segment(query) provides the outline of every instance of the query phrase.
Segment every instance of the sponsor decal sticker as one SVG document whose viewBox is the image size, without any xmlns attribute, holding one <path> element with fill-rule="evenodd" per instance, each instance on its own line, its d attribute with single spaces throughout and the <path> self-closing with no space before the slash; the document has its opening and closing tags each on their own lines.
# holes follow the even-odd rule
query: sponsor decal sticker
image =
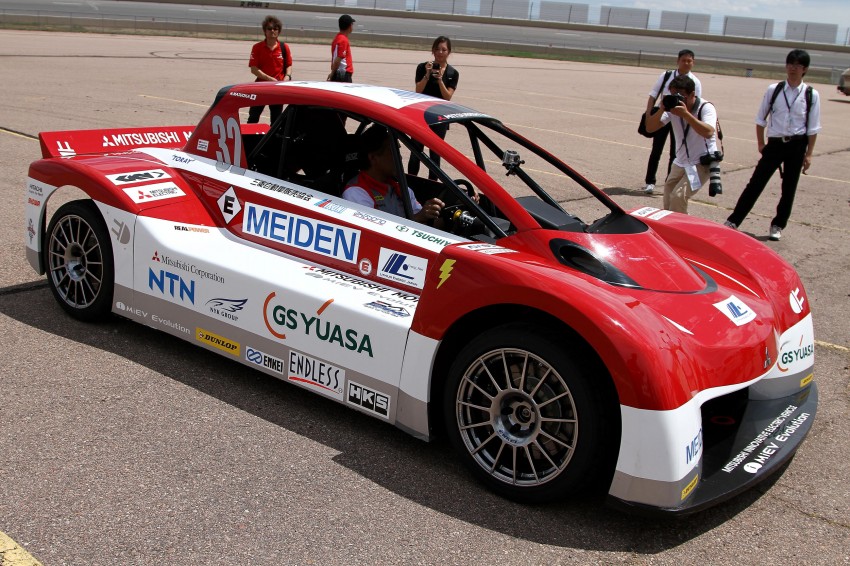
<svg viewBox="0 0 850 566">
<path fill-rule="evenodd" d="M 170 296 L 173 298 L 179 298 L 181 302 L 188 302 L 194 305 L 195 291 L 195 281 L 191 279 L 187 280 L 172 272 L 160 269 L 158 273 L 149 268 L 149 280 L 148 285 L 151 290 L 158 290 L 161 294 Z"/>
<path fill-rule="evenodd" d="M 737 326 L 741 326 L 750 322 L 755 319 L 756 313 L 751 309 L 742 301 L 733 295 L 728 298 L 713 305 Z"/>
<path fill-rule="evenodd" d="M 209 233 L 210 229 L 205 227 L 188 225 L 176 225 L 175 223 L 174 228 L 175 231 L 189 232 L 202 233 Z"/>
<path fill-rule="evenodd" d="M 371 274 L 373 269 L 372 262 L 367 258 L 362 258 L 358 263 L 358 269 L 363 275 L 367 276 Z"/>
<path fill-rule="evenodd" d="M 796 288 L 790 293 L 789 298 L 789 302 L 792 310 L 795 314 L 799 314 L 803 311 L 805 299 L 800 288 Z"/>
<path fill-rule="evenodd" d="M 115 236 L 116 241 L 122 244 L 126 245 L 129 241 L 131 237 L 131 234 L 129 229 L 125 223 L 120 221 L 116 218 L 117 219 L 113 219 L 113 226 L 111 229 L 112 234 Z"/>
<path fill-rule="evenodd" d="M 212 346 L 222 351 L 235 356 L 240 357 L 240 344 L 224 337 L 201 328 L 197 326 L 196 331 L 196 336 L 198 341 Z"/>
<path fill-rule="evenodd" d="M 342 213 L 349 209 L 341 205 L 334 202 L 330 199 L 324 199 L 315 203 L 314 206 L 330 211 L 337 213 Z"/>
<path fill-rule="evenodd" d="M 308 251 L 356 265 L 360 240 L 360 231 L 320 220 L 293 214 L 251 203 L 246 203 L 242 227 L 244 233 L 253 235 L 285 245 Z"/>
<path fill-rule="evenodd" d="M 696 474 L 694 477 L 682 491 L 681 494 L 681 500 L 684 501 L 693 491 L 697 485 L 699 478 L 699 474 Z"/>
<path fill-rule="evenodd" d="M 703 446 L 702 441 L 702 429 L 700 429 L 696 436 L 691 441 L 686 447 L 685 453 L 686 465 L 690 465 L 695 460 L 699 457 Z"/>
<path fill-rule="evenodd" d="M 345 371 L 333 365 L 290 349 L 288 380 L 300 384 L 341 401 L 345 379 Z"/>
<path fill-rule="evenodd" d="M 136 188 L 124 188 L 123 190 L 128 197 L 136 203 L 143 203 L 165 199 L 173 198 L 186 195 L 183 191 L 174 184 L 166 182 L 141 186 Z"/>
<path fill-rule="evenodd" d="M 778 369 L 782 372 L 788 372 L 791 365 L 809 358 L 814 355 L 814 342 L 807 342 L 804 346 L 804 336 L 800 336 L 799 344 L 794 345 L 788 342 L 781 344 L 778 365 Z"/>
<path fill-rule="evenodd" d="M 739 466 L 752 457 L 751 461 L 742 466 L 743 470 L 754 475 L 769 461 L 772 456 L 781 450 L 783 443 L 788 441 L 812 415 L 804 412 L 789 421 L 788 419 L 797 411 L 798 407 L 794 405 L 790 405 L 781 413 L 761 432 L 731 460 L 721 470 L 730 474 Z"/>
<path fill-rule="evenodd" d="M 183 132 L 183 140 L 181 141 L 180 133 L 175 131 L 169 132 L 136 132 L 106 135 L 103 136 L 103 147 L 140 146 L 170 144 L 179 145 L 185 142 L 191 136 L 191 132 Z"/>
<path fill-rule="evenodd" d="M 28 191 L 31 196 L 39 197 L 39 198 L 43 197 L 43 188 L 39 185 L 32 183 L 28 183 Z"/>
<path fill-rule="evenodd" d="M 667 216 L 667 215 L 672 214 L 672 211 L 668 210 L 661 210 L 659 211 L 654 213 L 648 216 L 649 219 L 654 220 L 660 220 Z"/>
<path fill-rule="evenodd" d="M 165 326 L 186 334 L 190 334 L 191 330 L 178 322 L 171 321 L 170 319 L 165 319 L 155 314 L 152 314 L 151 317 L 152 322 Z"/>
<path fill-rule="evenodd" d="M 70 146 L 69 142 L 65 141 L 63 146 L 61 141 L 57 141 L 57 150 L 61 157 L 72 157 L 76 155 L 76 151 Z"/>
<path fill-rule="evenodd" d="M 140 171 L 118 174 L 108 175 L 106 176 L 114 185 L 119 186 L 129 184 L 152 181 L 171 178 L 163 169 L 153 169 L 151 170 Z"/>
<path fill-rule="evenodd" d="M 424 286 L 424 281 L 428 263 L 426 259 L 416 256 L 409 255 L 391 249 L 381 248 L 379 259 L 379 269 L 376 275 L 380 278 L 387 279 L 395 282 L 413 286 L 422 289 Z"/>
<path fill-rule="evenodd" d="M 386 224 L 386 220 L 377 216 L 359 211 L 355 211 L 352 215 L 356 218 L 362 219 L 375 224 L 382 226 Z"/>
<path fill-rule="evenodd" d="M 176 155 L 172 155 L 172 161 L 184 164 L 190 164 L 195 161 L 194 159 L 184 156 L 174 154 Z"/>
<path fill-rule="evenodd" d="M 348 382 L 347 401 L 348 403 L 362 408 L 374 414 L 387 419 L 389 418 L 389 414 L 391 398 L 386 395 L 351 381 Z"/>
<path fill-rule="evenodd" d="M 41 205 L 41 201 L 38 200 L 33 198 L 28 198 L 28 199 L 27 203 L 35 207 L 39 207 Z"/>
<path fill-rule="evenodd" d="M 492 255 L 508 253 L 518 253 L 517 251 L 493 244 L 485 243 L 474 243 L 472 244 L 463 244 L 459 246 L 461 248 L 489 255 Z"/>
<path fill-rule="evenodd" d="M 243 309 L 248 299 L 213 298 L 207 301 L 206 305 L 211 313 L 221 317 L 235 322 L 239 320 L 237 313 Z"/>
<path fill-rule="evenodd" d="M 261 180 L 262 179 L 252 179 L 251 186 L 273 191 L 297 199 L 309 202 L 313 199 L 312 195 L 296 188 L 292 188 Z"/>
<path fill-rule="evenodd" d="M 354 329 L 341 326 L 323 312 L 333 303 L 333 299 L 329 299 L 317 309 L 315 315 L 290 308 L 276 300 L 276 293 L 272 292 L 265 299 L 263 309 L 263 316 L 265 325 L 270 334 L 280 340 L 285 340 L 287 331 L 291 330 L 315 340 L 361 354 L 366 353 L 370 358 L 374 357 L 370 335 Z"/>
<path fill-rule="evenodd" d="M 379 311 L 394 317 L 410 317 L 410 312 L 402 306 L 396 306 L 380 300 L 376 300 L 365 304 L 364 306 L 370 309 Z"/>
<path fill-rule="evenodd" d="M 200 151 L 204 152 L 208 151 L 209 147 L 209 141 L 204 139 L 198 139 L 197 144 L 197 149 Z"/>
<path fill-rule="evenodd" d="M 30 244 L 33 240 L 36 233 L 33 221 L 31 217 L 28 221 L 27 233 L 28 233 Z"/>
<path fill-rule="evenodd" d="M 646 217 L 660 210 L 654 207 L 644 207 L 639 209 L 632 212 L 631 215 L 638 217 Z"/>
<path fill-rule="evenodd" d="M 224 218 L 226 224 L 229 224 L 234 217 L 242 210 L 234 189 L 231 185 L 228 190 L 224 192 L 217 202 Z"/>
<path fill-rule="evenodd" d="M 120 301 L 115 304 L 116 308 L 124 313 L 131 314 L 140 318 L 147 318 L 148 313 L 138 308 L 135 308 Z"/>
<path fill-rule="evenodd" d="M 253 364 L 270 370 L 281 375 L 285 375 L 286 369 L 285 361 L 265 353 L 255 348 L 248 346 L 245 352 L 245 359 L 249 362 Z"/>
<path fill-rule="evenodd" d="M 203 279 L 207 279 L 219 283 L 224 283 L 225 281 L 223 277 L 217 273 L 187 262 L 179 258 L 173 256 L 161 255 L 156 250 L 151 258 L 151 261 L 164 264 L 199 277 Z"/>
<path fill-rule="evenodd" d="M 437 290 L 448 280 L 451 275 L 456 260 L 452 259 L 446 259 L 440 268 L 440 272 L 439 277 L 440 281 L 437 286 Z"/>
</svg>

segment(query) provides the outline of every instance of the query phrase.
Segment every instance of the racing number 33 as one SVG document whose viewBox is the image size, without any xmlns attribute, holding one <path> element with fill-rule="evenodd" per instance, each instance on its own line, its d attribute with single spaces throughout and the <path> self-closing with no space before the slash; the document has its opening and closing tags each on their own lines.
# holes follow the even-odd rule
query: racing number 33
<svg viewBox="0 0 850 566">
<path fill-rule="evenodd" d="M 228 118 L 226 125 L 221 116 L 217 115 L 212 118 L 212 130 L 213 134 L 218 136 L 218 144 L 219 148 L 216 152 L 216 159 L 226 164 L 240 166 L 241 164 L 241 133 L 238 121 L 234 117 Z"/>
</svg>

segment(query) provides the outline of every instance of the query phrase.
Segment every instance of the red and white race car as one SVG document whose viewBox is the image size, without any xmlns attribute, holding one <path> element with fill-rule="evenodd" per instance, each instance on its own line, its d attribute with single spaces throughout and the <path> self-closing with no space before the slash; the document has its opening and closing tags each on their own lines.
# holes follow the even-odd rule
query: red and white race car
<svg viewBox="0 0 850 566">
<path fill-rule="evenodd" d="M 357 84 L 289 82 L 244 84 L 222 89 L 198 126 L 41 133 L 42 159 L 31 164 L 26 187 L 26 254 L 34 269 L 45 274 L 57 302 L 73 317 L 92 321 L 113 313 L 163 331 L 385 421 L 425 440 L 442 430 L 471 469 L 489 488 L 520 501 L 545 501 L 601 486 L 612 502 L 634 509 L 679 513 L 697 511 L 752 486 L 791 459 L 812 425 L 818 400 L 813 374 L 814 337 L 810 304 L 799 276 L 781 257 L 751 237 L 704 220 L 647 207 L 629 213 L 559 159 L 491 117 L 460 105 L 401 90 Z M 341 190 L 357 170 L 358 141 L 365 128 L 375 122 L 390 130 L 395 175 L 406 217 L 342 199 Z M 414 222 L 412 193 L 420 203 L 438 196 L 446 205 L 436 226 Z M 248 106 L 284 104 L 282 117 L 270 127 L 244 124 Z M 47 201 L 69 186 L 89 196 L 60 206 L 47 222 Z"/>
</svg>

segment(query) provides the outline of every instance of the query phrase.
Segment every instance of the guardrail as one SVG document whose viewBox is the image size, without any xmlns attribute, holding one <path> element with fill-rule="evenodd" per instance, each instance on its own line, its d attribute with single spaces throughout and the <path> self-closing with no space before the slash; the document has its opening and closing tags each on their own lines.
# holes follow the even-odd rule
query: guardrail
<svg viewBox="0 0 850 566">
<path fill-rule="evenodd" d="M 261 39 L 258 25 L 240 22 L 223 21 L 213 22 L 197 18 L 183 18 L 143 17 L 101 13 L 96 16 L 70 11 L 38 10 L 29 12 L 0 9 L 0 26 L 22 29 L 48 29 L 108 33 L 156 34 L 205 37 L 222 37 L 228 39 Z M 591 62 L 603 62 L 626 65 L 660 67 L 669 64 L 669 54 L 640 51 L 618 51 L 607 48 L 574 48 L 551 40 L 535 43 L 524 40 L 520 43 L 503 40 L 496 41 L 468 36 L 452 39 L 456 49 L 466 49 L 484 52 L 548 57 Z M 700 66 L 703 71 L 752 76 L 769 76 L 781 70 L 781 65 L 756 63 L 747 59 L 727 60 L 710 59 L 700 57 Z M 389 34 L 385 35 L 357 32 L 358 44 L 395 45 L 422 48 L 423 41 L 430 42 L 432 35 Z M 289 42 L 326 42 L 336 33 L 335 26 L 327 24 L 323 26 L 284 27 L 284 35 Z M 314 5 L 290 4 L 233 0 L 217 0 L 215 4 L 247 7 L 318 11 L 338 14 L 340 10 L 329 3 L 342 0 L 327 0 L 327 6 Z M 809 73 L 810 80 L 837 84 L 842 69 L 823 68 L 819 69 L 813 67 Z M 625 32 L 640 35 L 662 35 L 670 37 L 685 37 L 681 33 L 617 29 L 618 34 Z M 498 19 L 475 16 L 456 16 L 448 16 L 457 21 L 474 21 L 480 23 L 501 23 Z M 352 14 L 370 14 L 393 15 L 388 11 L 346 7 L 346 11 Z M 560 29 L 565 25 L 548 22 L 523 22 L 523 24 Z M 210 5 L 210 0 L 171 0 L 171 3 Z M 403 16 L 426 19 L 433 18 L 435 14 L 411 13 Z M 788 46 L 786 42 L 759 40 L 752 43 Z M 576 24 L 567 29 L 587 29 L 598 31 L 595 26 Z M 724 41 L 721 37 L 688 35 L 686 37 L 702 37 L 716 41 Z M 835 50 L 844 51 L 839 45 Z M 365 0 L 373 3 L 381 0 Z"/>
</svg>

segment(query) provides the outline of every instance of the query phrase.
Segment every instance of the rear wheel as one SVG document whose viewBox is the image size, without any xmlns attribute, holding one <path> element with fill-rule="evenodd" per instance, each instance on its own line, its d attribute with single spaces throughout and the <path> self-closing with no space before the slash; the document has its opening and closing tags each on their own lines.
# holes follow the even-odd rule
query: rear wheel
<svg viewBox="0 0 850 566">
<path fill-rule="evenodd" d="M 538 502 L 565 497 L 610 479 L 615 461 L 619 430 L 619 412 L 607 374 L 593 371 L 576 352 L 571 352 L 540 329 L 524 324 L 513 324 L 495 328 L 482 334 L 462 350 L 451 368 L 444 397 L 444 412 L 448 434 L 453 445 L 475 474 L 489 487 L 500 494 L 521 501 Z"/>
<path fill-rule="evenodd" d="M 67 203 L 57 210 L 48 227 L 44 249 L 44 263 L 50 288 L 61 307 L 75 318 L 86 321 L 92 321 L 104 318 L 111 311 L 114 283 L 114 266 L 110 237 L 95 203 L 90 200 L 80 200 Z"/>
</svg>

